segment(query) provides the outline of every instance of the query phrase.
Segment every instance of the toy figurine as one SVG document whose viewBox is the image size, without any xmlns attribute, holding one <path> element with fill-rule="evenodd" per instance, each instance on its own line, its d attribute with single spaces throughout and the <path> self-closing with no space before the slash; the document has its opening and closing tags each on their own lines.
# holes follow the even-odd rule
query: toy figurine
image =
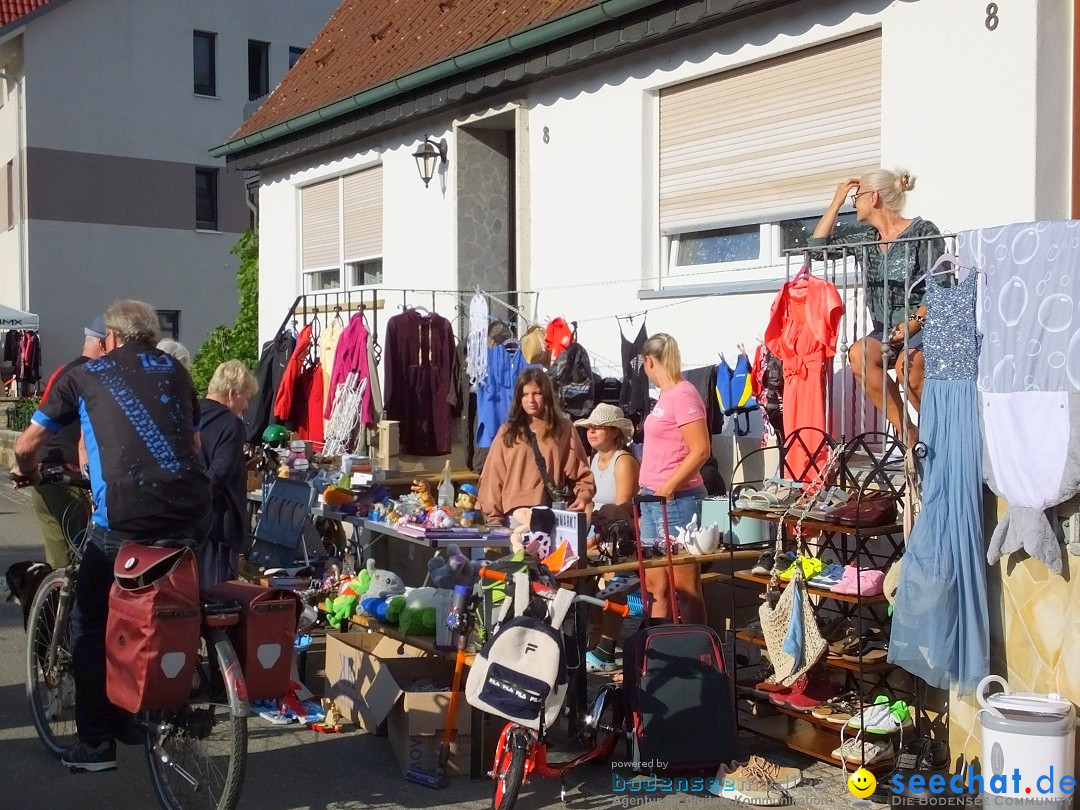
<svg viewBox="0 0 1080 810">
<path fill-rule="evenodd" d="M 456 524 L 448 509 L 437 507 L 429 511 L 423 522 L 425 526 L 437 529 L 453 528 Z"/>
<path fill-rule="evenodd" d="M 462 527 L 470 528 L 483 526 L 486 522 L 484 514 L 474 507 L 478 498 L 477 488 L 471 484 L 463 484 L 460 488 L 455 504 L 456 508 L 454 514 L 457 521 Z"/>
<path fill-rule="evenodd" d="M 437 504 L 431 490 L 431 483 L 417 479 L 413 479 L 411 491 L 419 500 L 421 506 L 429 510 Z"/>
</svg>

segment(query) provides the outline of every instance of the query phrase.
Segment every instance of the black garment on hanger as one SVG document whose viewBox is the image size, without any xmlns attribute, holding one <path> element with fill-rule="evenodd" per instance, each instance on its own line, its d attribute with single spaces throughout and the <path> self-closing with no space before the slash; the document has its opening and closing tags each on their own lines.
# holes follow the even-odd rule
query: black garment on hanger
<svg viewBox="0 0 1080 810">
<path fill-rule="evenodd" d="M 716 387 L 717 373 L 715 364 L 684 372 L 684 378 L 693 385 L 701 396 L 706 406 L 706 421 L 710 435 L 715 435 L 722 432 L 724 421 L 724 415 L 717 398 Z"/>
<path fill-rule="evenodd" d="M 253 444 L 259 443 L 263 433 L 272 420 L 273 405 L 289 359 L 295 347 L 295 336 L 286 332 L 280 332 L 275 338 L 264 345 L 256 372 L 259 389 L 251 401 L 244 417 L 245 442 Z"/>
<path fill-rule="evenodd" d="M 649 410 L 648 401 L 649 384 L 641 359 L 641 353 L 648 336 L 644 318 L 638 335 L 632 342 L 628 341 L 620 328 L 623 379 L 619 402 L 620 406 L 628 418 L 637 425 Z"/>
</svg>

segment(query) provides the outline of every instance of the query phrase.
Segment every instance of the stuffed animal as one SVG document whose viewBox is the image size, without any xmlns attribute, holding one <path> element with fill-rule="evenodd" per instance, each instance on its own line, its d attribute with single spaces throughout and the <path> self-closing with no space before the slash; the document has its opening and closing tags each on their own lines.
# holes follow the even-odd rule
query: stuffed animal
<svg viewBox="0 0 1080 810">
<path fill-rule="evenodd" d="M 404 603 L 404 595 L 364 597 L 360 602 L 360 607 L 364 612 L 385 624 L 391 624 L 396 623 L 396 617 Z"/>
<path fill-rule="evenodd" d="M 425 636 L 434 635 L 436 630 L 436 588 L 424 587 L 408 589 L 404 597 L 395 597 L 396 604 L 386 617 L 392 621 L 396 620 L 402 633 L 412 636 Z"/>
<path fill-rule="evenodd" d="M 447 545 L 444 551 L 437 554 L 428 561 L 427 566 L 430 580 L 437 588 L 448 589 L 452 590 L 456 585 L 473 585 L 477 576 L 472 561 L 462 553 L 457 545 L 452 543 Z"/>
<path fill-rule="evenodd" d="M 542 559 L 551 553 L 553 546 L 552 539 L 555 535 L 556 523 L 554 512 L 548 507 L 518 508 L 511 515 L 518 525 L 512 530 L 510 538 L 512 551 L 525 550 L 530 554 Z"/>
<path fill-rule="evenodd" d="M 362 583 L 361 578 L 357 578 L 348 581 L 339 592 L 338 596 L 327 600 L 327 619 L 329 624 L 336 629 L 340 629 L 343 622 L 347 622 L 355 613 L 360 600 L 360 596 L 366 589 L 367 585 Z"/>
<path fill-rule="evenodd" d="M 455 504 L 454 516 L 459 524 L 463 527 L 470 528 L 483 526 L 487 522 L 483 512 L 475 508 L 478 497 L 478 490 L 473 484 L 463 484 L 460 489 Z"/>
<path fill-rule="evenodd" d="M 431 528 L 442 529 L 454 527 L 456 524 L 449 511 L 442 507 L 438 507 L 430 510 L 424 522 L 424 525 Z"/>
<path fill-rule="evenodd" d="M 360 598 L 387 597 L 405 593 L 405 586 L 400 576 L 393 572 L 376 568 L 374 560 L 369 558 L 365 567 L 355 580 L 358 584 L 356 592 Z"/>
</svg>

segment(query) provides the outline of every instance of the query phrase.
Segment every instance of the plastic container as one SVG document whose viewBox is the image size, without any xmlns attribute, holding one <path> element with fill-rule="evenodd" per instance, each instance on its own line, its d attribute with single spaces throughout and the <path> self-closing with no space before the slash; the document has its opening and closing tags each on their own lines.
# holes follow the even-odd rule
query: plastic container
<svg viewBox="0 0 1080 810">
<path fill-rule="evenodd" d="M 978 688 L 978 699 L 982 708 L 975 714 L 981 724 L 982 754 L 981 758 L 985 792 L 999 799 L 1012 797 L 1014 805 L 1024 806 L 1024 800 L 1041 807 L 1071 807 L 1074 783 L 1075 711 L 1073 704 L 1058 694 L 1013 693 L 1005 680 L 994 674 L 983 679 Z M 994 775 L 1005 775 L 1005 791 L 992 791 L 988 787 Z M 1005 691 L 991 695 L 986 691 L 993 682 L 1001 685 Z M 1062 790 L 1062 777 L 1070 777 L 1066 781 L 1066 790 Z M 1017 770 L 1021 776 L 1018 782 L 1012 777 Z"/>
</svg>

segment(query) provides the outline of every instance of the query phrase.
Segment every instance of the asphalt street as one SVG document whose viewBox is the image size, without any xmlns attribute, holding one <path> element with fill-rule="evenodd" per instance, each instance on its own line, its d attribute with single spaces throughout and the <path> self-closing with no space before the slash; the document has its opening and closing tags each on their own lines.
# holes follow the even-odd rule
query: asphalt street
<svg viewBox="0 0 1080 810">
<path fill-rule="evenodd" d="M 240 806 L 252 810 L 340 810 L 356 808 L 439 808 L 469 810 L 490 807 L 491 781 L 472 782 L 466 777 L 453 777 L 445 790 L 432 790 L 404 781 L 387 740 L 354 730 L 340 735 L 322 735 L 297 727 L 275 727 L 253 716 L 249 722 L 249 760 Z M 71 774 L 46 752 L 30 723 L 25 696 L 25 639 L 19 606 L 0 601 L 0 810 L 98 810 L 152 810 L 157 807 L 142 747 L 118 747 L 118 770 L 99 774 Z M 648 805 L 658 810 L 667 807 L 734 807 L 738 805 L 703 794 L 630 790 L 631 775 L 605 763 L 579 768 L 567 778 L 570 809 L 587 810 Z M 0 573 L 17 560 L 43 560 L 40 533 L 26 493 L 0 486 Z M 799 790 L 799 806 L 846 807 L 849 800 L 838 771 L 819 764 L 807 771 L 809 785 Z M 517 806 L 524 810 L 535 810 L 560 804 L 558 780 L 535 780 L 526 786 Z M 791 764 L 807 767 L 808 761 L 796 759 Z"/>
</svg>

